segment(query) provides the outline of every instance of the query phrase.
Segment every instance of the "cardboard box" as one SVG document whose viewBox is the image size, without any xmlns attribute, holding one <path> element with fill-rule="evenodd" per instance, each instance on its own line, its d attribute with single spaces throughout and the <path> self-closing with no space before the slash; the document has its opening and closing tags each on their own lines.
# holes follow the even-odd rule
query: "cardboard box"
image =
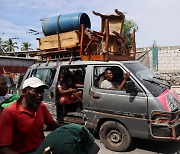
<svg viewBox="0 0 180 154">
<path fill-rule="evenodd" d="M 39 39 L 39 49 L 43 51 L 43 50 L 47 50 L 58 49 L 58 40 L 61 40 L 59 41 L 60 43 L 60 48 L 63 49 L 67 48 L 78 47 L 79 45 L 80 39 L 79 35 L 77 31 L 70 31 L 72 32 L 61 33 L 60 32 L 59 37 L 58 39 L 58 34 L 47 36 L 43 37 Z"/>
</svg>

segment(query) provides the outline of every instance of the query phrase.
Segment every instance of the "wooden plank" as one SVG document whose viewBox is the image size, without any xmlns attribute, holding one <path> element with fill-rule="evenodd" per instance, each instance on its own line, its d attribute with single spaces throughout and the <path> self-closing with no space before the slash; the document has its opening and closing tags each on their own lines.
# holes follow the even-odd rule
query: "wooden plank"
<svg viewBox="0 0 180 154">
<path fill-rule="evenodd" d="M 110 35 L 114 35 L 113 31 L 115 31 L 121 34 L 122 32 L 124 22 L 124 18 L 119 17 L 121 16 L 112 15 L 110 16 L 105 16 L 103 17 L 101 23 L 102 21 L 101 26 L 102 30 L 101 30 L 103 34 L 106 30 L 106 19 L 108 19 L 109 23 L 109 33 Z"/>
<path fill-rule="evenodd" d="M 110 35 L 114 35 L 113 32 L 114 31 L 121 33 L 123 25 L 123 21 L 118 20 L 118 18 L 116 19 L 111 19 L 109 20 L 108 18 L 109 22 L 109 33 Z M 102 31 L 105 31 L 105 27 L 103 23 L 103 26 L 104 30 Z"/>
<path fill-rule="evenodd" d="M 121 56 L 111 55 L 109 59 L 109 60 L 116 61 L 122 61 L 135 60 L 135 58 L 130 56 Z"/>
<path fill-rule="evenodd" d="M 59 34 L 60 40 L 60 47 L 63 48 L 68 48 L 80 46 L 79 45 L 80 42 L 79 35 L 76 31 L 70 31 L 72 32 L 68 32 Z M 54 49 L 58 49 L 58 34 L 54 34 L 56 35 L 52 35 L 40 38 L 39 43 L 39 49 L 42 50 Z"/>
<path fill-rule="evenodd" d="M 35 55 L 38 55 L 36 56 L 43 55 L 55 54 L 59 54 L 65 52 L 67 53 L 67 50 L 59 50 L 61 51 L 55 50 L 48 50 L 44 51 L 41 51 Z M 79 53 L 79 50 L 75 50 L 72 52 L 76 53 Z M 71 53 L 71 49 L 70 52 L 68 53 Z"/>
<path fill-rule="evenodd" d="M 111 53 L 115 54 L 116 52 L 119 56 L 120 54 L 123 55 L 125 54 L 125 51 L 120 49 L 122 48 L 124 44 L 120 43 L 122 44 L 118 44 L 117 41 L 118 38 L 116 36 L 110 35 L 109 36 L 109 44 L 108 49 L 109 50 L 105 49 L 105 43 L 106 45 L 105 41 L 106 41 L 105 39 L 102 43 L 102 49 L 104 49 L 110 52 Z"/>
<path fill-rule="evenodd" d="M 94 14 L 101 17 L 101 33 L 103 34 L 106 30 L 105 26 L 106 24 L 106 19 L 108 19 L 109 23 L 109 34 L 111 35 L 115 35 L 111 32 L 115 31 L 121 34 L 122 32 L 122 30 L 124 22 L 125 17 L 124 14 L 116 9 L 115 8 L 115 13 L 118 15 L 104 15 L 100 13 L 93 11 L 93 15 Z"/>
<path fill-rule="evenodd" d="M 105 58 L 106 60 L 119 61 L 136 60 L 135 59 L 134 57 L 127 56 L 123 56 L 109 55 L 109 57 L 106 56 Z M 104 61 L 104 56 L 102 55 L 91 55 L 90 57 L 87 55 L 83 55 L 82 57 L 81 55 L 81 60 L 82 60 L 89 61 L 87 60 L 93 61 L 97 61 L 95 60 L 100 61 Z"/>
<path fill-rule="evenodd" d="M 133 29 L 132 36 L 132 45 L 133 57 L 136 57 L 136 47 L 135 34 L 135 29 Z"/>
<path fill-rule="evenodd" d="M 83 44 L 85 32 L 85 27 L 83 23 L 81 26 L 81 34 L 80 47 L 80 55 L 83 55 Z"/>
</svg>

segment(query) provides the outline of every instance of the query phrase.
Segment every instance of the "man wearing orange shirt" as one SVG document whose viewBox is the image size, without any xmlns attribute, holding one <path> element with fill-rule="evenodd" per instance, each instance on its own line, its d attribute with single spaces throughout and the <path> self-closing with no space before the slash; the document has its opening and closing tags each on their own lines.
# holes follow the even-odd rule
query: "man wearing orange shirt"
<svg viewBox="0 0 180 154">
<path fill-rule="evenodd" d="M 40 79 L 33 77 L 26 79 L 23 84 L 23 95 L 14 103 L 2 111 L 2 112 L 0 116 L 0 129 L 1 133 L 0 138 L 0 153 L 7 154 L 16 154 L 23 153 L 30 154 L 34 153 L 44 139 L 43 126 L 45 123 L 52 130 L 53 130 L 61 125 L 60 124 L 54 121 L 48 110 L 42 102 L 44 89 L 48 88 Z"/>
</svg>

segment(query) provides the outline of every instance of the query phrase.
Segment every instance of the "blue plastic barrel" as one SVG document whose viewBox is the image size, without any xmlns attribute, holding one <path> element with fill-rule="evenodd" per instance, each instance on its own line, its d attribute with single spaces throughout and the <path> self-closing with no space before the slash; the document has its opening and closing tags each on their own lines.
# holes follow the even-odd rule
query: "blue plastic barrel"
<svg viewBox="0 0 180 154">
<path fill-rule="evenodd" d="M 53 35 L 54 34 L 66 32 L 76 30 L 80 30 L 81 26 L 81 24 L 84 24 L 85 28 L 91 28 L 91 24 L 89 16 L 85 13 L 80 12 L 80 13 L 67 14 L 63 15 L 56 16 L 45 19 L 42 23 L 42 29 L 45 36 Z"/>
</svg>

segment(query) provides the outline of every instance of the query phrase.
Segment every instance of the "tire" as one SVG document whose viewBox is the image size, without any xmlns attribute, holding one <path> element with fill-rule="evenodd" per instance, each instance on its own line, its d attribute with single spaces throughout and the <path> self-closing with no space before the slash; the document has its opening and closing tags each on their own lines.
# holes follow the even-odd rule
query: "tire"
<svg viewBox="0 0 180 154">
<path fill-rule="evenodd" d="M 102 142 L 106 148 L 113 151 L 120 152 L 125 151 L 130 147 L 132 138 L 128 130 L 121 124 L 117 122 L 113 121 L 107 121 L 101 126 L 99 134 Z"/>
</svg>

